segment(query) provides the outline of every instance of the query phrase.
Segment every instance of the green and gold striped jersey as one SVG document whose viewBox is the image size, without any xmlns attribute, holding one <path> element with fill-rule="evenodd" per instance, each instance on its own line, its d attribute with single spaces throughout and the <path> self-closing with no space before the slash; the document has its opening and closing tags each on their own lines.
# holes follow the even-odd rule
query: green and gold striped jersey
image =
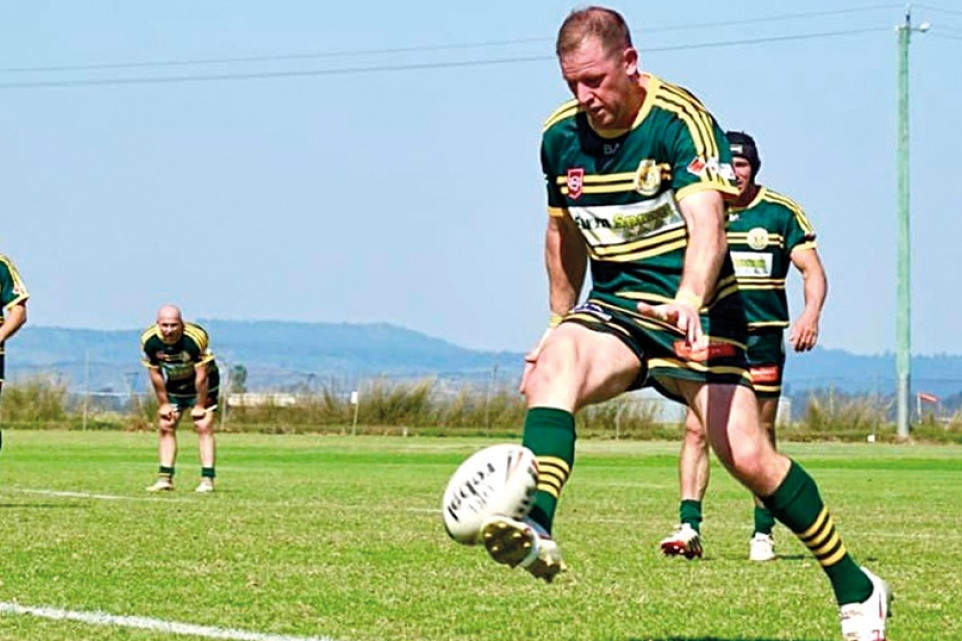
<svg viewBox="0 0 962 641">
<path fill-rule="evenodd" d="M 208 389 L 213 390 L 218 387 L 219 373 L 209 346 L 208 334 L 201 326 L 186 322 L 180 339 L 175 344 L 168 344 L 163 341 L 160 329 L 155 323 L 141 334 L 141 348 L 144 355 L 143 364 L 148 368 L 161 370 L 164 376 L 168 392 L 177 395 L 189 395 L 195 393 L 195 368 L 208 367 Z"/>
<path fill-rule="evenodd" d="M 593 294 L 660 304 L 674 298 L 679 287 L 688 235 L 677 203 L 687 195 L 702 190 L 716 190 L 728 198 L 738 194 L 733 184 L 730 150 L 723 131 L 702 104 L 686 90 L 648 74 L 646 95 L 631 129 L 614 134 L 594 130 L 575 100 L 565 103 L 548 118 L 543 129 L 541 156 L 547 187 L 548 213 L 552 216 L 570 216 L 581 230 L 590 258 Z M 726 260 L 708 307 L 737 291 L 731 264 Z"/>
<path fill-rule="evenodd" d="M 16 268 L 10 260 L 5 256 L 0 253 L 0 321 L 1 323 L 5 312 L 14 306 L 21 303 L 29 298 L 29 294 Z"/>
<path fill-rule="evenodd" d="M 789 324 L 788 306 L 785 288 L 786 278 L 791 266 L 791 254 L 794 249 L 816 249 L 815 230 L 798 204 L 785 196 L 761 186 L 756 196 L 749 205 L 743 208 L 730 207 L 727 234 L 730 253 L 745 308 L 749 329 L 757 331 L 769 328 L 786 328 Z"/>
</svg>

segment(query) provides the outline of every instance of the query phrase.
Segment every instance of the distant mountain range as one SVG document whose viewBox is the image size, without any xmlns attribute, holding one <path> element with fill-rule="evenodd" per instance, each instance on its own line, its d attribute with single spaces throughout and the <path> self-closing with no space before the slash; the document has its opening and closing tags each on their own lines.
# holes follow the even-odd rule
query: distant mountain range
<svg viewBox="0 0 962 641">
<path fill-rule="evenodd" d="M 515 381 L 520 374 L 523 354 L 516 352 L 494 352 L 468 349 L 409 329 L 385 323 L 370 324 L 200 320 L 210 334 L 212 347 L 223 367 L 242 365 L 248 370 L 247 387 L 252 390 L 302 388 L 331 383 L 346 385 L 361 379 L 382 377 L 393 380 L 431 377 L 451 381 Z M 141 330 L 107 331 L 27 326 L 7 345 L 8 379 L 35 373 L 54 374 L 66 379 L 71 388 L 121 392 L 146 389 L 147 380 L 140 362 L 139 337 Z M 894 389 L 895 367 L 893 354 L 863 356 L 840 350 L 819 348 L 808 354 L 789 356 L 785 390 L 791 394 L 815 388 L 834 388 L 843 392 L 889 394 Z M 945 397 L 962 393 L 962 355 L 919 356 L 912 359 L 913 389 Z"/>
</svg>

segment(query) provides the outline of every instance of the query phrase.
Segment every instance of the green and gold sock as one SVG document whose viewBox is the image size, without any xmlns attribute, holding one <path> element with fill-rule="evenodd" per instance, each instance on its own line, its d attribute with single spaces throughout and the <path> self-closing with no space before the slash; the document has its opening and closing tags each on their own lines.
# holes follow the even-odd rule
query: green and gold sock
<svg viewBox="0 0 962 641">
<path fill-rule="evenodd" d="M 771 511 L 765 507 L 760 507 L 756 505 L 754 509 L 754 532 L 769 535 L 771 535 L 775 524 L 775 518 Z"/>
<path fill-rule="evenodd" d="M 837 531 L 832 517 L 822 502 L 816 483 L 794 460 L 785 479 L 771 496 L 761 498 L 777 519 L 787 526 L 811 551 L 829 578 L 838 603 L 842 605 L 865 601 L 873 591 L 872 583 L 848 553 Z"/>
<path fill-rule="evenodd" d="M 215 467 L 202 467 L 201 474 L 201 478 L 206 478 L 215 479 Z"/>
<path fill-rule="evenodd" d="M 702 513 L 702 506 L 701 501 L 686 499 L 681 501 L 679 510 L 680 518 L 680 523 L 685 524 L 689 524 L 696 532 L 700 532 L 700 524 L 703 520 Z"/>
<path fill-rule="evenodd" d="M 575 427 L 574 415 L 566 410 L 544 407 L 535 407 L 528 410 L 525 419 L 523 445 L 531 450 L 537 458 L 539 469 L 538 482 L 530 517 L 550 533 L 552 528 L 554 515 L 562 488 L 570 474 L 574 459 Z"/>
<path fill-rule="evenodd" d="M 174 473 L 174 467 L 172 466 L 169 467 L 161 465 L 159 468 L 159 476 L 172 480 Z"/>
</svg>

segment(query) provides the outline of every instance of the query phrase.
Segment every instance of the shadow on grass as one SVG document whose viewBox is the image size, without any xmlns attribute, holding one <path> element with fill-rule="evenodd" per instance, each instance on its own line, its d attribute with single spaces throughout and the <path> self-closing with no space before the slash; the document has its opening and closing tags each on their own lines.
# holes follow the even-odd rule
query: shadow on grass
<svg viewBox="0 0 962 641">
<path fill-rule="evenodd" d="M 9 509 L 26 508 L 30 509 L 34 508 L 53 509 L 69 509 L 86 508 L 89 506 L 80 504 L 42 503 L 4 503 L 0 505 L 0 509 Z"/>
</svg>

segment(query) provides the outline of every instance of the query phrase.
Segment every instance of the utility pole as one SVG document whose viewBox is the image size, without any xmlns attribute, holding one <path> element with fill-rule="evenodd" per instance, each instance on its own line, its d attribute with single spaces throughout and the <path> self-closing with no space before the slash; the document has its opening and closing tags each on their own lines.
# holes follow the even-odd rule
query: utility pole
<svg viewBox="0 0 962 641">
<path fill-rule="evenodd" d="M 911 21 L 911 5 L 906 7 L 904 24 L 895 28 L 898 34 L 898 84 L 897 205 L 897 290 L 896 313 L 896 370 L 897 434 L 901 440 L 909 437 L 910 391 L 911 315 L 910 270 L 909 125 L 909 47 L 912 32 L 926 32 L 930 25 L 926 22 L 914 28 Z"/>
</svg>

